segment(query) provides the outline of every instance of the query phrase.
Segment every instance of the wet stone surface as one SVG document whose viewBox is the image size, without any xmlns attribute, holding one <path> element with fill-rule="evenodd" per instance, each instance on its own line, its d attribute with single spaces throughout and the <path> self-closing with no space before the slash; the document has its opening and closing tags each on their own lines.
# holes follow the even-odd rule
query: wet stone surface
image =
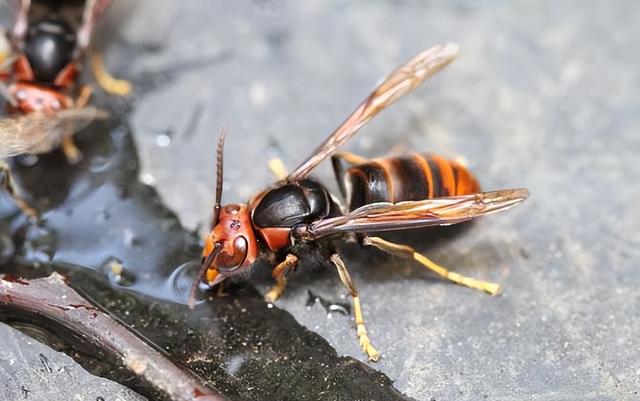
<svg viewBox="0 0 640 401">
<path fill-rule="evenodd" d="M 137 86 L 131 115 L 121 109 L 135 136 L 121 126 L 96 128 L 78 142 L 88 156 L 80 167 L 67 166 L 59 155 L 44 156 L 35 166 L 17 166 L 18 178 L 46 212 L 44 227 L 23 227 L 25 221 L 7 211 L 1 223 L 0 261 L 6 261 L 5 250 L 18 249 L 13 262 L 41 265 L 52 259 L 56 267 L 87 266 L 126 292 L 115 296 L 107 286 L 93 287 L 95 280 L 79 279 L 92 295 L 192 369 L 240 399 L 259 399 L 282 390 L 281 399 L 317 399 L 323 390 L 326 399 L 400 399 L 387 378 L 402 393 L 419 400 L 538 399 L 632 400 L 639 396 L 640 273 L 635 262 L 640 257 L 639 212 L 633 201 L 640 196 L 636 174 L 640 149 L 637 88 L 640 9 L 625 1 L 509 2 L 391 2 L 363 3 L 267 1 L 257 2 L 160 1 L 154 2 L 153 14 L 145 7 L 122 6 L 107 45 L 106 62 L 114 73 L 131 78 Z M 328 312 L 320 301 L 308 306 L 309 290 L 331 304 L 349 303 L 335 273 L 320 261 L 305 261 L 274 308 L 268 308 L 250 286 L 240 287 L 231 299 L 216 300 L 188 315 L 184 306 L 139 298 L 142 293 L 166 300 L 184 300 L 191 260 L 198 259 L 199 238 L 208 224 L 213 198 L 215 141 L 223 124 L 229 127 L 224 201 L 243 201 L 273 180 L 265 166 L 270 157 L 279 156 L 292 169 L 354 108 L 381 76 L 422 49 L 448 41 L 460 44 L 460 58 L 437 77 L 375 119 L 346 149 L 370 157 L 387 154 L 391 149 L 427 151 L 466 159 L 485 189 L 528 186 L 533 196 L 519 208 L 463 228 L 392 235 L 389 239 L 410 243 L 436 261 L 464 274 L 501 283 L 505 293 L 497 299 L 441 281 L 413 264 L 351 245 L 343 246 L 344 257 L 361 292 L 370 335 L 384 357 L 371 368 L 340 355 L 363 359 L 355 338 L 352 317 Z M 263 294 L 270 282 L 263 263 L 251 281 Z M 331 188 L 335 188 L 329 166 L 324 164 L 315 174 Z M 155 186 L 155 190 L 135 183 L 135 177 Z M 131 142 L 138 144 L 139 168 Z M 148 318 L 137 320 L 131 309 Z M 325 380 L 336 385 L 320 389 Z"/>
</svg>

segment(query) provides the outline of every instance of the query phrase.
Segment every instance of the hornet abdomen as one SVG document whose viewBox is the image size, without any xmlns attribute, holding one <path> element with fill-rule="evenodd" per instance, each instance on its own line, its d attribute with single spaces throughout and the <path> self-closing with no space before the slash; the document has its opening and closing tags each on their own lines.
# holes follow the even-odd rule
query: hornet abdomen
<svg viewBox="0 0 640 401">
<path fill-rule="evenodd" d="M 349 209 L 353 210 L 363 205 L 378 202 L 388 202 L 395 203 L 403 201 L 414 201 L 447 196 L 464 195 L 479 192 L 480 188 L 476 178 L 460 163 L 435 155 L 414 154 L 409 156 L 381 158 L 371 160 L 366 163 L 353 166 L 346 171 L 344 178 L 347 190 Z"/>
</svg>

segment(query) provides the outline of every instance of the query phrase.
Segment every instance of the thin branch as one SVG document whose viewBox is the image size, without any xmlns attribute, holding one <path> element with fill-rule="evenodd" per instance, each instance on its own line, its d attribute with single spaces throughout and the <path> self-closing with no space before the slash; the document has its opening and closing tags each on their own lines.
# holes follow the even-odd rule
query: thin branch
<svg viewBox="0 0 640 401">
<path fill-rule="evenodd" d="M 201 384 L 198 378 L 181 369 L 108 315 L 92 305 L 66 284 L 63 277 L 55 272 L 50 277 L 31 280 L 18 279 L 6 274 L 0 277 L 0 306 L 10 306 L 26 312 L 38 314 L 65 326 L 110 353 L 116 355 L 129 370 L 139 376 L 157 390 L 165 394 L 171 399 L 177 401 L 209 401 L 228 400 L 221 393 Z"/>
</svg>

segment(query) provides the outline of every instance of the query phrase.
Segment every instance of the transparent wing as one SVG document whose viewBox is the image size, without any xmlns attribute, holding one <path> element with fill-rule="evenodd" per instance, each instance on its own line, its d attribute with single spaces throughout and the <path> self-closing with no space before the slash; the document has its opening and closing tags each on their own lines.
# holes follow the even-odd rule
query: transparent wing
<svg viewBox="0 0 640 401">
<path fill-rule="evenodd" d="M 11 44 L 7 35 L 7 32 L 0 28 L 0 74 L 6 73 L 8 69 L 11 65 L 13 61 L 11 56 L 12 52 Z"/>
<path fill-rule="evenodd" d="M 15 16 L 13 21 L 13 25 L 11 31 L 11 38 L 17 46 L 22 41 L 28 29 L 28 17 L 31 1 L 29 0 L 11 0 L 10 3 L 12 7 L 15 11 Z"/>
<path fill-rule="evenodd" d="M 108 117 L 108 113 L 103 110 L 91 107 L 75 108 L 63 110 L 53 115 L 46 115 L 39 113 L 34 113 L 21 116 L 0 119 L 0 158 L 9 157 L 25 153 L 37 154 L 46 152 L 58 145 L 64 136 L 74 134 L 96 119 L 104 119 Z"/>
<path fill-rule="evenodd" d="M 447 44 L 433 47 L 421 53 L 390 74 L 356 109 L 313 153 L 310 157 L 292 172 L 286 180 L 291 181 L 298 180 L 307 176 L 315 167 L 332 154 L 347 141 L 365 124 L 381 111 L 418 86 L 425 80 L 439 71 L 454 60 L 457 54 L 458 47 L 454 44 Z"/>
<path fill-rule="evenodd" d="M 527 189 L 508 189 L 467 195 L 437 198 L 418 201 L 399 202 L 395 204 L 387 203 L 376 203 L 363 206 L 351 212 L 339 217 L 321 220 L 311 224 L 309 230 L 311 234 L 317 238 L 338 233 L 352 232 L 359 233 L 408 229 L 432 226 L 439 226 L 455 224 L 500 211 L 506 210 L 524 201 L 530 195 Z"/>
<path fill-rule="evenodd" d="M 86 0 L 83 16 L 82 23 L 77 32 L 77 46 L 80 51 L 84 52 L 90 44 L 94 29 L 97 21 L 105 10 L 111 4 L 112 0 Z"/>
</svg>

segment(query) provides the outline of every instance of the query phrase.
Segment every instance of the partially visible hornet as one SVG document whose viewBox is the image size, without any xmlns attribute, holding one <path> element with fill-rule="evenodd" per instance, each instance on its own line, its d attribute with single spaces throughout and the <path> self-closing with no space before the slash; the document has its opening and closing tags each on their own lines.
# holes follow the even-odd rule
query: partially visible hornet
<svg viewBox="0 0 640 401">
<path fill-rule="evenodd" d="M 81 154 L 73 140 L 73 135 L 96 118 L 104 118 L 106 113 L 87 106 L 93 89 L 89 85 L 80 85 L 78 79 L 83 62 L 88 54 L 92 35 L 97 20 L 112 0 L 87 0 L 80 11 L 80 22 L 74 25 L 64 2 L 43 2 L 27 0 L 14 0 L 16 14 L 12 28 L 0 40 L 0 94 L 6 101 L 7 118 L 0 122 L 0 158 L 4 158 L 22 154 L 34 154 L 45 153 L 60 145 L 69 162 L 74 163 L 80 160 Z M 124 95 L 131 89 L 127 82 L 114 79 L 107 74 L 98 55 L 92 55 L 93 70 L 99 84 L 108 92 Z M 0 159 L 0 174 L 4 172 L 1 183 L 25 213 L 34 218 L 38 215 L 19 194 L 13 182 L 8 165 Z"/>
</svg>

